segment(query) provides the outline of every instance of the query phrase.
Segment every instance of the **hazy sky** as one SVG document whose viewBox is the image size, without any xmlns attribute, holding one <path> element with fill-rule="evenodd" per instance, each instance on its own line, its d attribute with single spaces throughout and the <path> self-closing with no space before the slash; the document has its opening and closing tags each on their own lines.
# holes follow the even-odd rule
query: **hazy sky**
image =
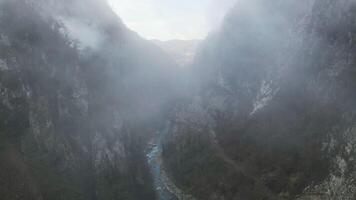
<svg viewBox="0 0 356 200">
<path fill-rule="evenodd" d="M 108 0 L 113 8 L 131 30 L 135 31 L 145 38 L 150 39 L 170 40 L 171 39 L 203 39 L 211 29 L 216 28 L 227 11 L 232 5 L 235 0 Z"/>
</svg>

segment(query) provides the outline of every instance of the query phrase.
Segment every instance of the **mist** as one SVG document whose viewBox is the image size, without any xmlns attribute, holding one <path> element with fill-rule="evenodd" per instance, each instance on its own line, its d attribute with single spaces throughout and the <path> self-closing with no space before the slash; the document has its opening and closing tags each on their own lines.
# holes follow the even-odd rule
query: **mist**
<svg viewBox="0 0 356 200">
<path fill-rule="evenodd" d="M 206 17 L 208 22 L 211 27 L 211 30 L 214 31 L 218 30 L 223 22 L 224 19 L 226 14 L 233 8 L 237 1 L 238 0 L 232 0 L 214 1 L 215 0 L 211 1 L 209 6 L 208 7 Z"/>
<path fill-rule="evenodd" d="M 352 0 L 280 0 L 166 1 L 158 1 L 54 0 L 0 0 L 0 197 L 5 200 L 79 200 L 260 200 L 355 199 L 356 102 L 355 43 L 355 14 L 356 2 Z"/>
<path fill-rule="evenodd" d="M 64 25 L 67 32 L 63 34 L 65 34 L 74 41 L 78 41 L 80 48 L 87 48 L 94 49 L 101 45 L 104 39 L 102 33 L 100 33 L 97 27 L 92 27 L 82 22 L 69 19 L 62 19 L 61 21 Z"/>
</svg>

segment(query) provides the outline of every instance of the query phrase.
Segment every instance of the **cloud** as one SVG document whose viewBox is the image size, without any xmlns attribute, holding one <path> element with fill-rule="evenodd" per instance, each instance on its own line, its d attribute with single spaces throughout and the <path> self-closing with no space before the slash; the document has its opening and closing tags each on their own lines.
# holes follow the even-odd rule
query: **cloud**
<svg viewBox="0 0 356 200">
<path fill-rule="evenodd" d="M 79 42 L 79 48 L 82 49 L 88 48 L 92 49 L 96 49 L 104 40 L 104 36 L 94 24 L 89 24 L 82 21 L 78 19 L 72 18 L 68 18 L 60 17 L 60 19 L 59 19 L 64 25 L 66 29 L 66 33 L 71 40 Z"/>
</svg>

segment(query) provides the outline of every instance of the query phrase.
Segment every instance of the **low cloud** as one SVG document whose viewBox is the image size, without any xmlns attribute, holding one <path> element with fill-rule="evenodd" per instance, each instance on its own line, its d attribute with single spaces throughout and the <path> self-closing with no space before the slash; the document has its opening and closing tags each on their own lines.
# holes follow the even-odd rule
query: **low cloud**
<svg viewBox="0 0 356 200">
<path fill-rule="evenodd" d="M 86 48 L 95 49 L 100 46 L 103 41 L 104 41 L 104 37 L 100 30 L 93 24 L 88 23 L 84 22 L 81 20 L 73 18 L 60 18 L 60 20 L 63 24 L 64 25 L 66 30 L 65 32 L 69 38 L 75 42 L 77 42 L 79 46 L 78 45 L 79 49 L 84 49 Z"/>
</svg>

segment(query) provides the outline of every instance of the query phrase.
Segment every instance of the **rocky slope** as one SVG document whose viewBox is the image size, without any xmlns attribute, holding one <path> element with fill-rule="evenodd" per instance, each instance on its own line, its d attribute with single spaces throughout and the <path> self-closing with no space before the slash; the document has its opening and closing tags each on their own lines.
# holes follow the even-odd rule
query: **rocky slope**
<svg viewBox="0 0 356 200">
<path fill-rule="evenodd" d="M 355 168 L 356 122 L 356 70 L 355 66 L 356 0 L 239 0 L 226 18 L 222 28 L 207 39 L 196 57 L 191 71 L 181 70 L 162 50 L 128 30 L 103 0 L 0 0 L 0 198 L 6 200 L 117 200 L 150 200 L 172 195 L 179 199 L 229 200 L 290 199 L 337 199 L 352 200 L 356 198 Z M 148 141 L 155 143 L 148 162 L 146 157 Z M 154 191 L 157 184 L 167 189 L 157 196 Z M 188 88 L 185 79 L 191 77 Z"/>
<path fill-rule="evenodd" d="M 356 4 L 355 0 L 337 0 L 274 1 L 258 0 L 246 1 L 240 0 L 226 18 L 221 30 L 217 33 L 209 37 L 195 60 L 192 85 L 196 90 L 197 95 L 178 106 L 176 112 L 172 114 L 172 125 L 170 138 L 165 142 L 163 154 L 165 163 L 172 177 L 179 186 L 199 199 L 223 200 L 242 199 L 355 199 L 355 174 L 354 151 L 356 98 L 354 90 L 356 78 L 355 73 L 355 44 L 354 37 L 356 33 L 355 12 Z"/>
<path fill-rule="evenodd" d="M 146 143 L 155 131 L 164 113 L 166 102 L 172 98 L 176 92 L 172 87 L 174 80 L 173 62 L 158 48 L 140 38 L 124 26 L 104 1 L 94 0 L 76 1 L 0 0 L 0 161 L 0 197 L 5 200 L 47 200 L 67 200 L 154 199 L 155 195 L 152 180 L 146 160 L 145 153 Z"/>
</svg>

